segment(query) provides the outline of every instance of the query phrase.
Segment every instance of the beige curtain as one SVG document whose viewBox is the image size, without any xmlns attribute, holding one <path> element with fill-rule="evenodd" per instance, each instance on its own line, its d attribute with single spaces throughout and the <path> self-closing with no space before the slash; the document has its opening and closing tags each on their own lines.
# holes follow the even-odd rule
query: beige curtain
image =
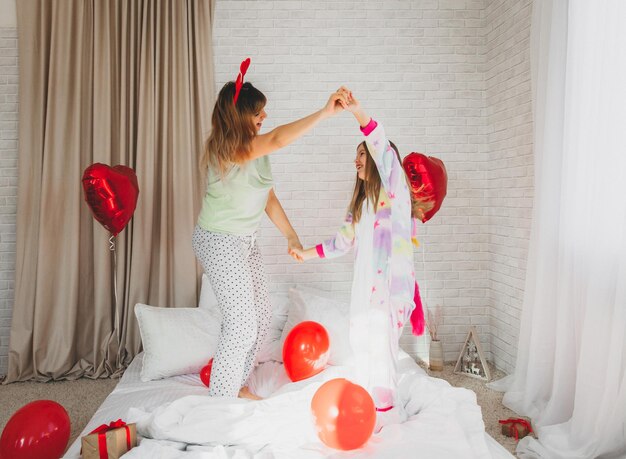
<svg viewBox="0 0 626 459">
<path fill-rule="evenodd" d="M 20 79 L 19 163 L 16 278 L 7 381 L 116 377 L 140 350 L 141 342 L 133 310 L 137 302 L 166 307 L 187 307 L 196 305 L 199 272 L 191 245 L 191 237 L 201 199 L 198 159 L 210 122 L 209 115 L 214 99 L 211 32 L 212 0 L 23 0 L 17 1 Z M 134 217 L 116 239 L 117 303 L 113 285 L 113 256 L 109 249 L 109 234 L 93 217 L 83 198 L 81 183 L 83 170 L 94 162 L 132 166 L 137 175 L 140 193 Z M 120 320 L 116 329 L 116 305 Z"/>
</svg>

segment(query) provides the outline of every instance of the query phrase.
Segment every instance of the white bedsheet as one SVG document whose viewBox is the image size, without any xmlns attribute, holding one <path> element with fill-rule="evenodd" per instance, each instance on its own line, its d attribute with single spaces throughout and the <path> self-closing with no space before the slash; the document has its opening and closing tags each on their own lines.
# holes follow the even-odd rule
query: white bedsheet
<svg viewBox="0 0 626 459">
<path fill-rule="evenodd" d="M 102 424 L 121 418 L 126 422 L 138 422 L 138 432 L 153 439 L 146 438 L 122 458 L 181 459 L 381 458 L 513 458 L 511 454 L 485 433 L 480 408 L 472 391 L 452 387 L 444 380 L 430 377 L 404 352 L 400 363 L 401 381 L 399 391 L 409 418 L 405 423 L 385 427 L 371 438 L 364 448 L 350 452 L 340 452 L 324 446 L 316 436 L 309 408 L 310 400 L 318 387 L 326 380 L 349 376 L 349 367 L 329 367 L 316 377 L 291 384 L 278 362 L 266 362 L 257 368 L 250 382 L 252 391 L 269 398 L 261 402 L 206 397 L 208 393 L 197 375 L 187 375 L 144 383 L 139 378 L 142 354 L 138 355 L 126 371 L 119 384 L 96 412 L 81 436 Z M 79 458 L 80 436 L 64 457 Z"/>
</svg>

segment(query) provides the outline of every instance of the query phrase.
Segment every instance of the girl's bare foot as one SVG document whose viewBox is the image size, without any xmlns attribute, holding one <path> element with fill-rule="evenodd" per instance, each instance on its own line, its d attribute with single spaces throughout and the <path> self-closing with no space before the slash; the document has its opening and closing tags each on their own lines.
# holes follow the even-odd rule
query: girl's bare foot
<svg viewBox="0 0 626 459">
<path fill-rule="evenodd" d="M 240 389 L 238 396 L 239 398 L 243 398 L 253 400 L 262 400 L 262 398 L 250 392 L 250 391 L 248 387 L 244 387 Z"/>
</svg>

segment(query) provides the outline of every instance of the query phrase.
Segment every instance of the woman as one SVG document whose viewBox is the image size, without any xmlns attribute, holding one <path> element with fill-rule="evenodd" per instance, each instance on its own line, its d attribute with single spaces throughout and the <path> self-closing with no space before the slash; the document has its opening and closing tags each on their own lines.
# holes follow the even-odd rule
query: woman
<svg viewBox="0 0 626 459">
<path fill-rule="evenodd" d="M 259 134 L 267 115 L 265 111 L 266 97 L 250 83 L 242 83 L 250 59 L 242 63 L 237 81 L 226 83 L 219 93 L 212 115 L 212 131 L 207 141 L 201 164 L 208 174 L 207 187 L 193 239 L 194 251 L 209 278 L 221 309 L 223 319 L 218 347 L 211 370 L 209 394 L 213 396 L 237 396 L 253 399 L 260 398 L 250 392 L 245 385 L 255 363 L 256 356 L 268 330 L 271 314 L 265 270 L 256 241 L 256 232 L 264 211 L 287 240 L 289 254 L 299 261 L 294 249 L 302 250 L 302 246 L 281 205 L 273 190 L 273 181 L 268 154 L 288 145 L 309 131 L 321 121 L 340 112 L 347 103 L 347 93 L 343 89 L 332 94 L 323 108 L 299 120 L 280 126 L 265 134 Z"/>
</svg>

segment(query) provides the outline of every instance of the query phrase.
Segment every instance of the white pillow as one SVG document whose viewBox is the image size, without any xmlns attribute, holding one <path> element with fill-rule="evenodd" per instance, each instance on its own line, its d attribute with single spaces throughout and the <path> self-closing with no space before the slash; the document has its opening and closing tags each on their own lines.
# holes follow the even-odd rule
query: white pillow
<svg viewBox="0 0 626 459">
<path fill-rule="evenodd" d="M 293 327 L 304 321 L 314 321 L 319 323 L 325 328 L 329 335 L 330 347 L 329 364 L 336 365 L 346 365 L 350 363 L 353 354 L 350 343 L 349 334 L 349 302 L 333 299 L 329 293 L 318 291 L 314 289 L 297 287 L 290 289 L 289 294 L 292 304 L 280 339 L 280 357 L 282 362 L 282 350 L 286 337 Z"/>
<path fill-rule="evenodd" d="M 220 319 L 211 310 L 196 308 L 173 308 L 155 307 L 137 303 L 135 307 L 135 312 L 138 322 L 144 350 L 143 362 L 140 377 L 143 382 L 184 374 L 197 374 L 215 354 L 217 347 L 220 328 Z"/>
<path fill-rule="evenodd" d="M 270 303 L 272 307 L 272 316 L 267 336 L 257 355 L 257 362 L 261 363 L 272 360 L 278 361 L 282 361 L 282 346 L 280 341 L 282 332 L 287 318 L 289 307 L 289 295 L 285 292 L 270 293 Z M 204 309 L 211 310 L 216 317 L 221 321 L 221 314 L 216 297 L 211 286 L 208 276 L 203 273 L 199 305 L 199 308 Z"/>
</svg>

